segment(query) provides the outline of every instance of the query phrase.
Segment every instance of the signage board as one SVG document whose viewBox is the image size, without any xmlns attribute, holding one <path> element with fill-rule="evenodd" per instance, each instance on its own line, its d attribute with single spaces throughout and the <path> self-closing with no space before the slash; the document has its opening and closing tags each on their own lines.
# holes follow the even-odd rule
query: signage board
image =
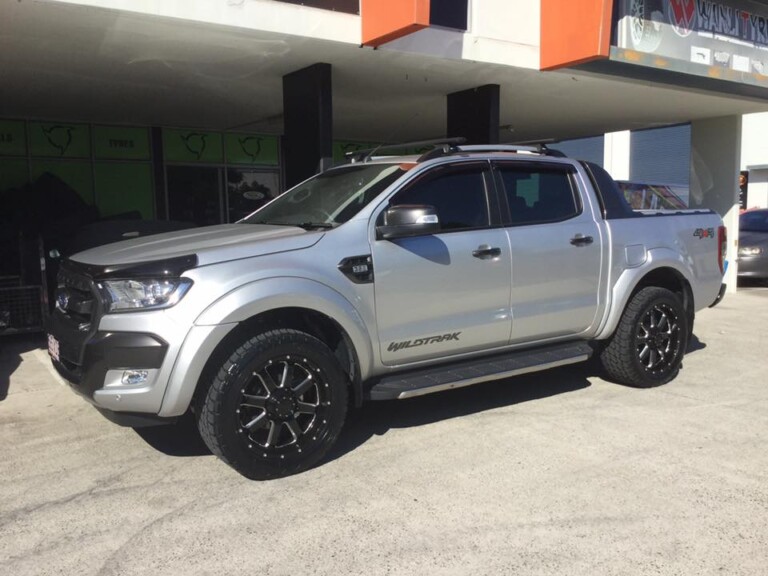
<svg viewBox="0 0 768 576">
<path fill-rule="evenodd" d="M 149 134 L 148 128 L 130 127 L 96 126 L 94 130 L 94 151 L 97 159 L 142 160 L 149 160 L 151 156 Z"/>
<path fill-rule="evenodd" d="M 277 166 L 279 162 L 278 147 L 278 138 L 274 136 L 268 136 L 253 134 L 228 133 L 224 135 L 227 164 L 259 165 Z"/>
<path fill-rule="evenodd" d="M 21 156 L 26 155 L 26 135 L 24 121 L 4 120 L 0 120 L 0 155 L 11 156 Z"/>
<path fill-rule="evenodd" d="M 619 48 L 650 54 L 658 58 L 642 59 L 642 65 L 668 68 L 666 58 L 687 63 L 686 71 L 715 78 L 734 79 L 733 73 L 738 73 L 737 79 L 765 82 L 768 74 L 768 7 L 761 3 L 739 0 L 619 0 L 616 14 L 615 45 Z M 719 74 L 717 70 L 729 70 L 728 74 Z"/>
<path fill-rule="evenodd" d="M 223 163 L 223 148 L 222 137 L 219 133 L 194 130 L 163 129 L 163 149 L 166 162 Z"/>
<path fill-rule="evenodd" d="M 29 139 L 31 156 L 38 157 L 75 158 L 90 158 L 90 131 L 88 125 L 62 122 L 47 123 L 37 122 L 29 122 Z"/>
</svg>

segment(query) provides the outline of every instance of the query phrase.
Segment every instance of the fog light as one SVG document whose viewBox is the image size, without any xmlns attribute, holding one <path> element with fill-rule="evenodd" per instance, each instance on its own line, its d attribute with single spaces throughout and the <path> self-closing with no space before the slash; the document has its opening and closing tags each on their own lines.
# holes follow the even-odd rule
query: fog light
<svg viewBox="0 0 768 576">
<path fill-rule="evenodd" d="M 147 382 L 149 373 L 148 370 L 127 370 L 124 371 L 121 379 L 121 383 L 125 385 L 135 385 L 142 384 Z"/>
</svg>

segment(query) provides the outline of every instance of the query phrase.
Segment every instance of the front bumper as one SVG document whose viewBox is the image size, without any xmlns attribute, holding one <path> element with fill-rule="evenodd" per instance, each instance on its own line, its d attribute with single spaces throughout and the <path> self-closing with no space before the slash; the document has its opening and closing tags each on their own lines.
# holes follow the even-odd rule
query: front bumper
<svg viewBox="0 0 768 576">
<path fill-rule="evenodd" d="M 67 380 L 75 391 L 92 401 L 96 391 L 110 383 L 107 377 L 110 372 L 130 370 L 160 370 L 169 345 L 153 334 L 98 332 L 85 342 L 79 362 L 72 358 L 67 358 L 64 351 L 58 360 L 52 359 L 52 363 L 61 376 Z M 61 335 L 53 331 L 53 336 L 62 341 Z"/>
<path fill-rule="evenodd" d="M 55 369 L 69 383 L 71 388 L 90 402 L 108 419 L 120 425 L 136 427 L 162 423 L 174 420 L 160 418 L 155 415 L 160 405 L 152 407 L 155 414 L 145 413 L 147 409 L 146 400 L 156 396 L 155 386 L 165 387 L 157 380 L 168 351 L 168 344 L 157 335 L 144 333 L 97 332 L 83 342 L 78 354 L 74 354 L 76 349 L 66 344 L 66 334 L 55 331 L 55 322 L 52 327 L 52 336 L 64 344 L 59 346 L 59 359 L 51 359 Z M 129 385 L 122 381 L 126 370 L 146 372 L 146 380 Z"/>
</svg>

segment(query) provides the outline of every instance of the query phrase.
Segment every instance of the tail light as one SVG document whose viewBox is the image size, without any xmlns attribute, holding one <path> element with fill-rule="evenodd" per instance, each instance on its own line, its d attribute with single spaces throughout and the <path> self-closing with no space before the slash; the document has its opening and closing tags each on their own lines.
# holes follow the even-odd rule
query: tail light
<svg viewBox="0 0 768 576">
<path fill-rule="evenodd" d="M 725 273 L 725 265 L 727 249 L 727 228 L 724 226 L 719 226 L 718 231 L 718 264 L 722 275 Z"/>
</svg>

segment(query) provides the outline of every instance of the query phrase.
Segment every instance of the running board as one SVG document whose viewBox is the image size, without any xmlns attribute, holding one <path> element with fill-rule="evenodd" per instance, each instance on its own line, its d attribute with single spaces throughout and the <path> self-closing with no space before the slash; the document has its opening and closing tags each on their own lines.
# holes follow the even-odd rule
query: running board
<svg viewBox="0 0 768 576">
<path fill-rule="evenodd" d="M 492 356 L 386 376 L 378 380 L 369 391 L 369 400 L 378 400 L 404 399 L 471 385 L 482 382 L 505 378 L 585 361 L 591 356 L 593 351 L 587 342 L 570 342 L 561 344 Z"/>
</svg>

